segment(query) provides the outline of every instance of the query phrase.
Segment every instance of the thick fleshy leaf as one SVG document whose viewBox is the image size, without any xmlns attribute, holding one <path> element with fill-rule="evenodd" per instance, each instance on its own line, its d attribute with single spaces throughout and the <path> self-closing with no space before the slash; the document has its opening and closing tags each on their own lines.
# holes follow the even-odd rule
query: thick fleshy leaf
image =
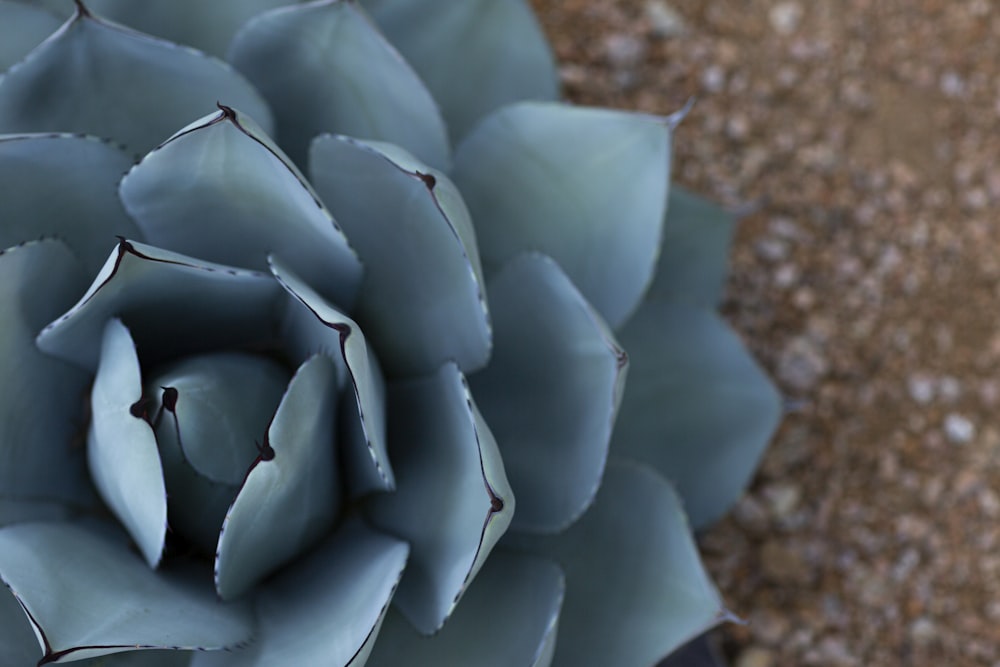
<svg viewBox="0 0 1000 667">
<path fill-rule="evenodd" d="M 0 588 L 0 648 L 0 657 L 5 665 L 12 667 L 26 667 L 37 664 L 38 660 L 43 656 L 32 627 L 20 604 L 11 592 L 5 588 Z"/>
<path fill-rule="evenodd" d="M 546 654 L 550 644 L 554 644 L 565 585 L 563 575 L 557 566 L 549 561 L 498 550 L 487 561 L 452 616 L 441 631 L 432 637 L 421 637 L 395 609 L 390 611 L 367 667 L 439 667 L 443 665 L 474 665 L 478 667 L 547 667 Z"/>
<path fill-rule="evenodd" d="M 636 462 L 611 460 L 595 502 L 584 516 L 560 536 L 534 537 L 511 533 L 504 541 L 512 547 L 544 555 L 561 563 L 566 576 L 566 595 L 559 621 L 559 640 L 556 645 L 553 667 L 648 667 L 705 630 L 730 617 L 703 567 L 680 501 L 667 482 L 649 468 Z"/>
<path fill-rule="evenodd" d="M 228 58 L 262 93 L 275 111 L 278 140 L 296 163 L 305 165 L 309 144 L 316 135 L 331 132 L 400 145 L 435 168 L 446 169 L 451 160 L 444 122 L 432 97 L 420 79 L 352 0 L 320 0 L 267 12 L 251 20 L 235 37 Z"/>
<path fill-rule="evenodd" d="M 132 162 L 124 152 L 109 143 L 91 137 L 61 134 L 15 135 L 0 138 L 0 180 L 4 185 L 3 196 L 0 200 L 0 248 L 44 236 L 55 236 L 70 246 L 81 260 L 87 273 L 91 275 L 99 270 L 117 236 L 136 237 L 137 229 L 125 212 L 115 193 L 115 186 Z"/>
<path fill-rule="evenodd" d="M 661 249 L 656 272 L 647 294 L 647 299 L 661 299 L 685 302 L 708 307 L 718 306 L 723 298 L 728 265 L 729 249 L 736 221 L 734 215 L 703 199 L 676 186 L 671 186 Z"/>
<path fill-rule="evenodd" d="M 273 415 L 292 375 L 284 366 L 267 357 L 233 352 L 223 352 L 185 358 L 157 371 L 146 383 L 147 414 L 154 425 L 166 483 L 171 528 L 200 547 L 205 554 L 215 554 L 223 521 L 251 466 L 256 461 Z"/>
<path fill-rule="evenodd" d="M 62 22 L 57 16 L 45 9 L 7 0 L 0 0 L 0 72 L 6 70 L 20 60 L 58 28 Z"/>
<path fill-rule="evenodd" d="M 82 298 L 61 317 L 44 328 L 38 337 L 38 345 L 43 351 L 92 371 L 97 367 L 101 336 L 105 322 L 112 316 L 121 317 L 142 350 L 145 364 L 203 351 L 240 346 L 251 348 L 273 343 L 275 334 L 272 325 L 273 311 L 282 295 L 281 287 L 268 275 L 210 263 L 143 244 L 122 239 Z"/>
<path fill-rule="evenodd" d="M 636 458 L 652 465 L 676 485 L 692 524 L 700 529 L 718 518 L 741 496 L 780 418 L 781 404 L 777 391 L 734 332 L 715 312 L 695 306 L 652 300 L 646 303 L 618 335 L 632 359 L 632 367 L 612 445 L 613 454 Z"/>
<path fill-rule="evenodd" d="M 333 525 L 339 511 L 340 478 L 334 445 L 335 405 L 337 378 L 333 362 L 324 355 L 316 355 L 304 363 L 295 374 L 270 423 L 258 459 L 251 468 L 223 524 L 215 560 L 216 589 L 222 599 L 232 599 L 245 593 L 264 576 L 317 542 Z"/>
<path fill-rule="evenodd" d="M 297 270 L 309 284 L 343 308 L 351 308 L 361 276 L 361 264 L 333 219 L 303 176 L 252 119 L 228 106 L 187 126 L 147 156 L 127 174 L 120 185 L 121 200 L 142 231 L 148 244 L 223 264 L 266 271 L 268 252 L 294 259 Z"/>
<path fill-rule="evenodd" d="M 506 107 L 486 118 L 458 145 L 452 177 L 466 200 L 477 228 L 482 259 L 488 276 L 518 252 L 534 250 L 551 255 L 612 327 L 617 327 L 637 307 L 654 272 L 668 194 L 672 119 L 621 111 L 529 102 Z"/>
<path fill-rule="evenodd" d="M 193 651 L 169 650 L 151 650 L 127 651 L 88 659 L 72 663 L 76 667 L 189 667 L 195 653 Z"/>
<path fill-rule="evenodd" d="M 591 307 L 553 260 L 539 254 L 524 254 L 512 260 L 487 283 L 495 326 L 495 351 L 489 367 L 470 378 L 474 394 L 498 441 L 510 482 L 518 500 L 518 510 L 511 528 L 537 532 L 559 532 L 577 518 L 592 500 L 603 474 L 616 413 L 621 397 L 629 360 L 598 313 Z"/>
<path fill-rule="evenodd" d="M 396 493 L 373 496 L 365 508 L 373 524 L 411 543 L 411 560 L 394 602 L 420 632 L 428 635 L 439 630 L 511 521 L 514 510 L 514 496 L 508 484 L 496 442 L 474 404 L 464 377 L 453 363 L 448 363 L 432 376 L 389 384 L 390 452 L 399 479 Z"/>
<path fill-rule="evenodd" d="M 49 238 L 0 251 L 0 310 L 4 315 L 0 336 L 0 374 L 6 386 L 0 405 L 0 498 L 12 502 L 19 500 L 61 501 L 89 505 L 95 498 L 88 481 L 85 453 L 85 412 L 89 375 L 63 362 L 44 355 L 34 345 L 35 336 L 45 323 L 77 298 L 87 278 L 70 250 L 60 241 Z"/>
<path fill-rule="evenodd" d="M 271 268 L 274 275 L 290 296 L 282 315 L 282 337 L 294 359 L 301 360 L 319 352 L 343 363 L 337 365 L 341 384 L 347 387 L 342 393 L 339 444 L 343 452 L 350 496 L 355 497 L 374 491 L 385 491 L 395 489 L 395 478 L 386 451 L 386 417 L 384 380 L 377 360 L 358 325 L 319 295 L 276 257 L 271 257 Z"/>
<path fill-rule="evenodd" d="M 102 497 L 122 523 L 138 546 L 148 564 L 155 568 L 159 563 L 164 546 L 167 527 L 167 500 L 163 474 L 154 433 L 149 423 L 133 414 L 133 406 L 140 402 L 143 390 L 138 357 L 129 331 L 118 319 L 111 319 L 104 329 L 99 364 L 91 393 L 91 422 L 87 446 L 89 466 L 92 478 Z"/>
<path fill-rule="evenodd" d="M 432 372 L 447 360 L 454 360 L 464 372 L 484 366 L 489 357 L 491 342 L 490 322 L 482 289 L 483 281 L 472 222 L 459 192 L 444 174 L 421 163 L 404 150 L 392 146 L 327 135 L 313 142 L 310 154 L 310 172 L 317 189 L 343 227 L 366 266 L 356 316 L 376 348 L 389 375 L 414 375 Z"/>
<path fill-rule="evenodd" d="M 329 665 L 333 667 L 359 667 L 365 664 L 405 565 L 409 549 L 405 543 L 370 529 L 356 518 L 345 523 L 334 536 L 297 564 L 262 587 L 257 598 L 257 611 L 260 627 L 256 641 L 243 650 L 199 654 L 191 667 L 284 667 L 288 665 Z"/>
<path fill-rule="evenodd" d="M 154 572 L 124 546 L 123 542 L 93 528 L 76 524 L 36 523 L 6 527 L 0 530 L 0 576 L 22 605 L 44 650 L 44 664 L 70 661 L 134 649 L 165 648 L 215 650 L 237 646 L 252 638 L 254 619 L 248 604 L 220 604 L 210 586 L 183 573 L 166 574 Z"/>
<path fill-rule="evenodd" d="M 363 4 L 386 35 L 422 78 L 441 107 L 452 138 L 457 140 L 464 136 L 479 119 L 502 106 L 526 99 L 555 100 L 558 96 L 558 79 L 553 56 L 529 4 L 520 0 L 364 0 Z"/>
<path fill-rule="evenodd" d="M 241 26 L 258 13 L 292 3 L 288 0 L 241 0 L 237 2 L 206 2 L 202 0 L 144 0 L 140 3 L 133 0 L 87 0 L 87 6 L 102 16 L 141 31 L 181 44 L 192 46 L 222 59 L 233 37 Z"/>
<path fill-rule="evenodd" d="M 222 60 L 100 20 L 81 8 L 60 30 L 0 79 L 0 133 L 56 131 L 89 134 L 121 141 L 131 153 L 143 154 L 171 135 L 178 128 L 209 112 L 219 99 L 246 111 L 267 128 L 271 127 L 270 110 L 248 82 Z"/>
</svg>

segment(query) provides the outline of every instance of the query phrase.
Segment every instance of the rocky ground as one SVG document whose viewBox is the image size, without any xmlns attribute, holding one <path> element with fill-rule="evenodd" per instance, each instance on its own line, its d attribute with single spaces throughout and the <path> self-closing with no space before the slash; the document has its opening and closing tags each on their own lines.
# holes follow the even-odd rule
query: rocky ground
<svg viewBox="0 0 1000 667">
<path fill-rule="evenodd" d="M 1000 422 L 993 417 L 1000 400 L 1000 256 L 1000 137 L 1000 3 L 976 0 L 534 0 L 559 57 L 565 93 L 578 102 L 671 113 L 693 96 L 698 101 L 676 135 L 675 179 L 699 193 L 753 212 L 742 221 L 734 251 L 728 315 L 794 405 L 744 502 L 701 541 L 708 564 L 731 608 L 750 623 L 723 629 L 725 646 L 735 667 L 1000 665 Z"/>
</svg>

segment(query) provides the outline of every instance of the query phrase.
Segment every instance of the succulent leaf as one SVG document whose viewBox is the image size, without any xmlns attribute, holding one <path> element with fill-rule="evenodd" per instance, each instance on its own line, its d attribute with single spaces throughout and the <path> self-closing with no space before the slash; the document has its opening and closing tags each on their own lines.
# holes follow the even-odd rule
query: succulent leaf
<svg viewBox="0 0 1000 667">
<path fill-rule="evenodd" d="M 164 470 L 171 528 L 201 548 L 205 554 L 215 554 L 224 519 L 259 451 L 259 446 L 292 375 L 280 364 L 263 356 L 232 352 L 222 352 L 185 358 L 157 371 L 146 383 L 147 410 L 153 424 Z"/>
<path fill-rule="evenodd" d="M 286 266 L 278 257 L 271 256 L 271 271 L 289 295 L 282 319 L 282 338 L 289 345 L 292 356 L 301 360 L 319 352 L 338 362 L 341 383 L 349 385 L 341 403 L 341 424 L 339 445 L 343 448 L 350 495 L 356 497 L 372 491 L 385 491 L 395 488 L 394 476 L 386 451 L 386 417 L 384 380 L 377 360 L 359 326 L 318 294 Z"/>
<path fill-rule="evenodd" d="M 565 528 L 585 510 L 600 485 L 616 414 L 625 380 L 627 357 L 597 312 L 591 307 L 553 260 L 539 254 L 524 254 L 513 259 L 487 283 L 495 325 L 495 351 L 490 366 L 470 378 L 472 390 L 497 439 L 510 482 L 519 502 L 511 529 L 554 533 Z"/>
<path fill-rule="evenodd" d="M 8 247 L 26 239 L 50 236 L 60 237 L 77 255 L 89 275 L 100 269 L 117 235 L 136 238 L 138 230 L 125 212 L 114 191 L 115 185 L 132 162 L 126 154 L 109 143 L 90 137 L 61 134 L 11 135 L 0 137 L 0 183 L 4 184 L 3 195 L 0 199 L 0 247 Z"/>
<path fill-rule="evenodd" d="M 487 275 L 496 271 L 511 257 L 523 251 L 538 251 L 553 257 L 613 329 L 623 322 L 639 303 L 653 274 L 661 236 L 668 191 L 672 124 L 670 119 L 614 110 L 574 107 L 562 104 L 525 102 L 505 107 L 483 120 L 457 147 L 452 178 L 464 196 L 476 226 L 481 255 Z"/>
<path fill-rule="evenodd" d="M 723 607 L 718 594 L 704 570 L 678 497 L 665 480 L 643 464 L 612 459 L 594 504 L 581 519 L 560 535 L 537 537 L 511 532 L 503 543 L 513 548 L 539 554 L 559 562 L 565 572 L 567 589 L 559 622 L 559 641 L 555 648 L 554 667 L 649 667 L 692 638 L 731 616 Z"/>
<path fill-rule="evenodd" d="M 223 600 L 233 599 L 249 591 L 261 578 L 317 542 L 333 525 L 339 511 L 340 491 L 340 473 L 334 448 L 335 405 L 337 378 L 333 362 L 324 355 L 316 355 L 303 364 L 292 378 L 267 430 L 260 454 L 247 473 L 246 478 L 223 523 L 215 563 L 215 587 Z"/>
<path fill-rule="evenodd" d="M 671 185 L 659 259 L 655 275 L 645 298 L 684 302 L 711 308 L 721 305 L 723 298 L 728 265 L 729 248 L 736 222 L 734 215 L 676 185 Z"/>
<path fill-rule="evenodd" d="M 478 667 L 548 667 L 549 647 L 555 643 L 559 612 L 564 594 L 565 584 L 561 571 L 550 561 L 498 550 L 494 552 L 473 581 L 458 607 L 440 632 L 431 637 L 421 637 L 399 612 L 390 610 L 367 667 L 439 667 L 443 665 L 474 665 Z"/>
<path fill-rule="evenodd" d="M 28 665 L 35 665 L 43 654 L 40 648 L 32 627 L 21 606 L 11 591 L 3 586 L 0 590 L 0 644 L 3 648 L 3 657 L 6 663 L 13 666 Z"/>
<path fill-rule="evenodd" d="M 121 200 L 151 245 L 222 264 L 266 271 L 268 252 L 295 258 L 298 271 L 313 288 L 345 309 L 352 307 L 361 275 L 361 265 L 345 237 L 302 174 L 251 118 L 226 106 L 179 131 L 143 159 L 121 180 Z"/>
<path fill-rule="evenodd" d="M 262 586 L 256 602 L 256 610 L 260 625 L 256 641 L 243 650 L 197 654 L 191 667 L 283 667 L 287 665 L 333 665 L 337 667 L 360 667 L 365 664 L 405 565 L 409 550 L 406 543 L 369 528 L 360 519 L 352 518 L 339 528 L 336 533 L 297 564 Z"/>
<path fill-rule="evenodd" d="M 251 20 L 235 37 L 227 57 L 262 93 L 276 113 L 277 138 L 296 164 L 305 165 L 310 142 L 316 135 L 329 132 L 398 144 L 435 168 L 446 169 L 450 162 L 450 150 L 443 119 L 429 91 L 398 52 L 390 45 L 353 0 L 320 0 L 269 11 Z"/>
<path fill-rule="evenodd" d="M 138 651 L 129 651 L 91 658 L 73 663 L 75 667 L 189 667 L 194 653 L 190 651 L 172 650 L 140 650 Z"/>
<path fill-rule="evenodd" d="M 205 2 L 201 0 L 146 0 L 139 2 L 132 0 L 87 0 L 87 6 L 103 17 L 175 43 L 192 46 L 215 57 L 223 58 L 233 37 L 241 26 L 258 13 L 290 4 L 290 0 L 241 0 L 237 2 Z"/>
<path fill-rule="evenodd" d="M 373 524 L 411 543 L 411 561 L 394 602 L 419 632 L 427 635 L 439 630 L 507 527 L 514 512 L 514 497 L 508 484 L 496 443 L 473 401 L 465 380 L 455 363 L 446 363 L 432 376 L 389 383 L 390 451 L 399 484 L 395 493 L 371 497 L 366 511 Z"/>
<path fill-rule="evenodd" d="M 88 506 L 96 499 L 88 481 L 84 444 L 78 421 L 86 402 L 88 375 L 62 361 L 42 354 L 35 346 L 34 338 L 45 323 L 74 301 L 86 277 L 71 251 L 60 241 L 49 239 L 29 243 L 0 251 L 0 310 L 3 314 L 3 326 L 0 330 L 0 377 L 4 378 L 5 388 L 0 407 L 0 498 L 11 503 L 4 510 L 5 522 L 18 521 L 18 507 L 25 509 L 27 519 L 40 510 L 29 507 L 31 503 L 63 502 Z"/>
<path fill-rule="evenodd" d="M 672 303 L 653 299 L 645 303 L 619 334 L 633 362 L 612 445 L 613 454 L 636 458 L 652 465 L 676 485 L 693 527 L 702 528 L 718 518 L 741 496 L 778 424 L 781 410 L 780 396 L 733 330 L 713 311 L 688 304 Z"/>
<path fill-rule="evenodd" d="M 439 104 L 453 140 L 457 141 L 467 134 L 478 120 L 504 105 L 527 99 L 554 100 L 558 97 L 558 79 L 553 56 L 539 25 L 528 4 L 521 0 L 365 0 L 362 4 L 389 39 L 418 73 Z"/>
<path fill-rule="evenodd" d="M 144 35 L 104 21 L 80 9 L 56 33 L 0 78 L 0 132 L 15 133 L 60 131 L 114 138 L 136 154 L 145 154 L 180 127 L 209 112 L 220 98 L 246 111 L 266 128 L 271 126 L 270 112 L 258 93 L 239 74 L 222 61 L 196 51 Z"/>
<path fill-rule="evenodd" d="M 35 7 L 10 0 L 0 0 L 0 72 L 5 71 L 20 60 L 58 28 L 62 22 L 56 15 L 40 7 Z"/>
<path fill-rule="evenodd" d="M 157 568 L 164 548 L 167 527 L 167 499 L 163 473 L 155 436 L 150 424 L 133 413 L 133 406 L 140 402 L 143 391 L 140 367 L 134 343 L 128 330 L 118 319 L 112 319 L 105 325 L 101 346 L 100 361 L 91 393 L 91 422 L 87 445 L 88 463 L 92 478 L 102 497 L 135 541 L 150 567 Z"/>
<path fill-rule="evenodd" d="M 127 548 L 124 542 L 92 526 L 69 523 L 30 523 L 0 528 L 0 577 L 22 605 L 45 654 L 43 664 L 60 663 L 135 649 L 156 648 L 214 650 L 230 648 L 250 640 L 255 622 L 249 605 L 237 603 L 221 604 L 209 586 L 182 573 L 162 574 L 151 570 Z"/>
<path fill-rule="evenodd" d="M 270 276 L 210 263 L 143 244 L 121 239 L 89 289 L 71 309 L 43 329 L 36 340 L 42 351 L 92 371 L 97 369 L 101 337 L 105 322 L 112 316 L 120 317 L 143 347 L 144 361 L 150 363 L 191 353 L 240 345 L 249 347 L 274 342 L 273 311 L 283 291 Z M 178 321 L 179 314 L 195 313 L 194 321 Z"/>
<path fill-rule="evenodd" d="M 489 358 L 491 343 L 490 323 L 482 287 L 483 281 L 471 220 L 456 188 L 444 174 L 425 165 L 400 148 L 326 134 L 313 142 L 310 154 L 310 173 L 319 192 L 347 233 L 365 266 L 356 316 L 379 353 L 381 361 L 390 375 L 417 375 L 432 372 L 447 360 L 455 360 L 464 372 L 484 366 Z"/>
</svg>

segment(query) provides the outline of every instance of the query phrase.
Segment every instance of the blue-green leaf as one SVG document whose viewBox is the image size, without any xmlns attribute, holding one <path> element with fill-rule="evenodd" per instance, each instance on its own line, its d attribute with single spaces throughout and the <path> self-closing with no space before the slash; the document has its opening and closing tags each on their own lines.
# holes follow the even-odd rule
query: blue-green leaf
<svg viewBox="0 0 1000 667">
<path fill-rule="evenodd" d="M 91 422 L 87 445 L 88 459 L 91 476 L 101 495 L 135 541 L 150 567 L 158 566 L 164 546 L 167 527 L 167 500 L 163 474 L 154 433 L 149 423 L 132 412 L 133 406 L 140 402 L 143 390 L 138 357 L 128 329 L 118 319 L 111 319 L 104 328 L 99 364 L 91 393 Z"/>
<path fill-rule="evenodd" d="M 337 361 L 341 386 L 347 388 L 342 393 L 339 444 L 343 451 L 349 493 L 354 498 L 369 492 L 392 490 L 396 485 L 386 450 L 386 418 L 384 381 L 379 364 L 362 331 L 356 323 L 320 296 L 278 258 L 271 256 L 272 273 L 289 294 L 282 316 L 282 337 L 292 356 L 299 361 L 319 352 Z"/>
<path fill-rule="evenodd" d="M 615 454 L 639 459 L 652 465 L 676 485 L 692 524 L 699 529 L 720 517 L 744 491 L 779 420 L 781 407 L 779 394 L 737 336 L 715 312 L 695 306 L 650 299 L 618 335 L 632 358 L 632 368 L 621 409 L 621 418 L 613 436 L 612 450 Z"/>
<path fill-rule="evenodd" d="M 0 138 L 0 183 L 4 184 L 3 196 L 0 200 L 0 248 L 44 236 L 54 236 L 61 239 L 75 251 L 88 274 L 96 273 L 104 262 L 116 236 L 136 237 L 137 229 L 125 212 L 115 193 L 115 186 L 133 161 L 123 152 L 110 144 L 91 137 L 61 134 L 13 135 Z"/>
<path fill-rule="evenodd" d="M 431 637 L 422 637 L 395 609 L 389 612 L 367 667 L 439 667 L 443 665 L 474 665 L 478 667 L 547 667 L 556 638 L 559 612 L 564 594 L 565 582 L 559 567 L 549 561 L 498 550 L 491 555 L 441 631 Z"/>
<path fill-rule="evenodd" d="M 620 111 L 528 102 L 505 107 L 483 120 L 458 146 L 452 177 L 465 198 L 474 220 L 487 275 L 499 269 L 509 258 L 523 251 L 540 251 L 553 257 L 609 324 L 616 328 L 638 305 L 654 272 L 668 194 L 672 120 Z"/>
<path fill-rule="evenodd" d="M 4 664 L 16 667 L 35 665 L 42 656 L 42 652 L 26 615 L 14 595 L 7 588 L 0 588 L 0 643 Z"/>
<path fill-rule="evenodd" d="M 271 125 L 269 109 L 251 85 L 223 61 L 101 20 L 80 8 L 57 33 L 0 78 L 0 132 L 69 132 L 90 134 L 119 141 L 135 154 L 144 154 L 178 129 L 210 111 L 219 99 L 247 111 L 268 129 Z"/>
<path fill-rule="evenodd" d="M 232 352 L 220 352 L 184 358 L 161 369 L 146 382 L 146 397 L 150 402 L 147 411 L 153 422 L 166 482 L 171 529 L 200 547 L 205 554 L 215 554 L 224 519 L 259 451 L 272 418 L 292 375 L 282 364 L 263 356 Z"/>
<path fill-rule="evenodd" d="M 268 275 L 210 263 L 143 244 L 121 239 L 88 289 L 75 306 L 42 330 L 38 337 L 38 345 L 43 351 L 92 371 L 96 370 L 104 324 L 112 316 L 120 317 L 143 350 L 143 363 L 153 363 L 180 356 L 213 349 L 272 344 L 274 340 L 273 310 L 283 294 L 279 285 Z"/>
<path fill-rule="evenodd" d="M 496 437 L 519 508 L 511 528 L 536 532 L 558 532 L 579 516 L 594 497 L 603 472 L 615 417 L 622 393 L 628 359 L 599 314 L 595 312 L 553 260 L 541 255 L 527 254 L 515 258 L 488 282 L 488 288 L 495 326 L 495 351 L 489 367 L 470 378 L 473 392 Z"/>
<path fill-rule="evenodd" d="M 122 201 L 150 244 L 217 263 L 265 271 L 269 252 L 294 259 L 299 272 L 315 289 L 344 308 L 351 308 L 361 276 L 361 265 L 343 234 L 301 173 L 249 116 L 226 106 L 215 112 L 184 128 L 144 158 L 123 179 L 120 188 Z"/>
<path fill-rule="evenodd" d="M 123 541 L 93 527 L 56 523 L 33 523 L 0 528 L 0 577 L 22 605 L 44 652 L 44 663 L 65 662 L 130 650 L 162 648 L 212 650 L 231 648 L 251 639 L 254 627 L 253 614 L 247 604 L 220 604 L 210 586 L 181 572 L 164 574 L 152 571 L 126 547 Z"/>
<path fill-rule="evenodd" d="M 35 7 L 8 0 L 0 0 L 0 73 L 14 65 L 58 28 L 62 22 L 56 15 L 40 7 Z"/>
<path fill-rule="evenodd" d="M 444 169 L 450 164 L 448 140 L 443 120 L 433 99 L 417 75 L 354 3 L 348 0 L 319 0 L 264 13 L 251 20 L 235 37 L 227 58 L 257 86 L 275 111 L 278 140 L 296 163 L 305 165 L 309 144 L 316 135 L 329 132 L 398 144 L 435 168 Z"/>
<path fill-rule="evenodd" d="M 460 194 L 444 174 L 421 163 L 404 150 L 392 146 L 326 135 L 313 142 L 310 154 L 310 172 L 318 190 L 344 228 L 366 266 L 356 316 L 376 348 L 389 375 L 413 375 L 432 372 L 447 360 L 455 360 L 464 372 L 484 366 L 489 356 L 491 343 L 490 323 L 482 290 L 482 275 L 472 222 Z"/>
<path fill-rule="evenodd" d="M 261 578 L 317 542 L 333 525 L 338 514 L 340 501 L 340 471 L 334 446 L 335 406 L 337 379 L 333 362 L 324 355 L 315 355 L 298 369 L 272 419 L 258 459 L 252 466 L 224 521 L 215 560 L 215 584 L 220 597 L 227 601 L 248 592 Z"/>
<path fill-rule="evenodd" d="M 368 528 L 357 518 L 346 521 L 333 536 L 301 561 L 261 587 L 256 606 L 260 627 L 256 641 L 244 649 L 230 652 L 203 653 L 196 656 L 191 667 L 285 667 L 291 665 L 328 665 L 358 667 L 365 664 L 405 565 L 409 549 L 405 543 Z"/>
<path fill-rule="evenodd" d="M 453 363 L 447 363 L 434 375 L 389 384 L 390 451 L 399 484 L 395 493 L 372 496 L 365 510 L 375 525 L 411 543 L 411 561 L 394 602 L 420 632 L 428 635 L 439 630 L 511 521 L 515 500 L 506 478 L 496 442 L 474 404 L 464 377 Z"/>
<path fill-rule="evenodd" d="M 133 0 L 87 0 L 87 6 L 97 13 L 111 20 L 179 44 L 189 45 L 219 58 L 223 57 L 233 37 L 241 26 L 258 13 L 292 3 L 288 0 L 241 0 L 237 2 L 206 2 L 202 0 L 144 0 L 140 3 Z"/>
<path fill-rule="evenodd" d="M 70 250 L 60 241 L 50 239 L 29 243 L 0 251 L 0 310 L 4 315 L 0 336 L 0 374 L 7 388 L 0 406 L 0 499 L 12 503 L 5 510 L 5 522 L 17 521 L 19 501 L 43 502 L 47 501 L 89 505 L 96 500 L 88 480 L 85 453 L 85 412 L 88 375 L 64 362 L 44 355 L 35 346 L 34 339 L 44 324 L 76 299 L 87 278 Z"/>
<path fill-rule="evenodd" d="M 479 119 L 502 106 L 526 99 L 555 100 L 558 95 L 558 79 L 553 56 L 542 31 L 528 3 L 521 0 L 365 0 L 363 4 L 382 30 L 422 78 L 441 107 L 452 138 L 461 139 Z"/>
<path fill-rule="evenodd" d="M 566 594 L 559 622 L 559 633 L 553 667 L 649 667 L 695 636 L 730 617 L 702 565 L 680 502 L 668 483 L 648 467 L 636 463 L 611 460 L 594 504 L 583 517 L 560 536 L 534 537 L 511 533 L 505 540 L 511 547 L 541 554 L 560 563 L 566 575 Z"/>
<path fill-rule="evenodd" d="M 646 298 L 686 302 L 711 308 L 720 305 L 723 298 L 728 265 L 729 248 L 736 221 L 734 215 L 703 199 L 676 186 L 671 186 L 661 249 L 656 271 Z"/>
</svg>

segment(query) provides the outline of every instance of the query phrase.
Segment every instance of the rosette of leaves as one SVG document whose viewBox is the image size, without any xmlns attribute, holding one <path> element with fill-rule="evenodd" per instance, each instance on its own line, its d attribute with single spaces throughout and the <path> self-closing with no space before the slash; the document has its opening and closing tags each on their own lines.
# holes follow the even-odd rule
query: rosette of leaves
<svg viewBox="0 0 1000 667">
<path fill-rule="evenodd" d="M 0 303 L 5 324 L 0 340 L 0 579 L 0 649 L 4 665 L 413 665 L 650 665 L 729 614 L 699 562 L 691 531 L 717 518 L 742 491 L 779 417 L 776 392 L 718 314 L 732 220 L 720 210 L 669 185 L 671 133 L 678 118 L 570 106 L 557 101 L 553 62 L 534 18 L 521 0 L 403 0 L 207 3 L 185 0 L 26 4 L 0 0 Z"/>
</svg>

